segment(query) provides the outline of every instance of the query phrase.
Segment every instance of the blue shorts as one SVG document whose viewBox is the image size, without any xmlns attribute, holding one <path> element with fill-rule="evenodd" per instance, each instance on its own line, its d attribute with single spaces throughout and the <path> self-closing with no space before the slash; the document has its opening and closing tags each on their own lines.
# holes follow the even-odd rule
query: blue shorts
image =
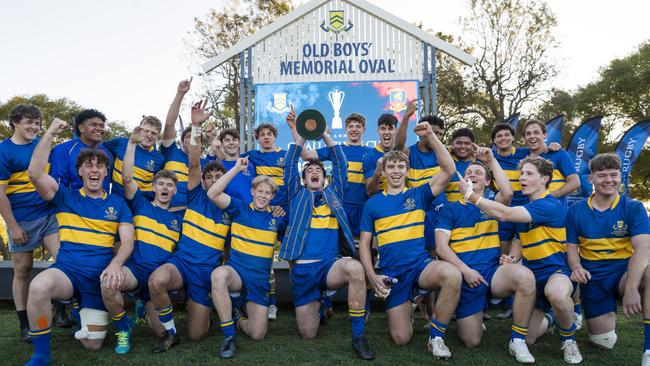
<svg viewBox="0 0 650 366">
<path fill-rule="evenodd" d="M 628 260 L 621 260 L 608 263 L 603 263 L 609 261 L 602 261 L 598 269 L 594 268 L 593 273 L 588 266 L 584 266 L 592 275 L 591 279 L 585 284 L 580 285 L 583 310 L 586 319 L 590 319 L 612 312 L 616 312 L 616 301 L 621 298 L 618 290 L 620 281 L 627 271 L 628 264 Z"/>
<path fill-rule="evenodd" d="M 242 282 L 241 296 L 247 300 L 266 307 L 269 307 L 269 296 L 271 288 L 270 281 L 270 271 L 253 271 L 230 261 L 225 264 L 231 266 L 238 274 Z"/>
<path fill-rule="evenodd" d="M 172 255 L 168 262 L 176 267 L 181 275 L 186 293 L 192 301 L 210 308 L 211 306 L 210 296 L 211 292 L 211 277 L 212 271 L 217 267 L 189 263 L 180 256 L 178 255 Z"/>
<path fill-rule="evenodd" d="M 398 283 L 390 287 L 390 293 L 385 301 L 385 309 L 387 310 L 400 305 L 407 301 L 412 301 L 419 293 L 418 281 L 421 274 L 428 264 L 432 262 L 433 258 L 427 256 L 420 259 L 410 266 L 405 266 L 385 268 L 381 269 L 383 275 L 389 276 L 398 279 Z"/>
<path fill-rule="evenodd" d="M 323 292 L 327 290 L 327 276 L 331 268 L 337 259 L 323 260 L 318 262 L 301 264 L 294 264 L 290 272 L 290 277 L 292 285 L 292 290 L 295 307 L 303 306 L 312 302 L 320 300 Z"/>
<path fill-rule="evenodd" d="M 456 309 L 456 315 L 457 319 L 468 317 L 482 311 L 488 307 L 488 297 L 490 294 L 489 287 L 481 283 L 478 287 L 471 288 L 463 279 L 462 283 L 460 299 Z M 493 266 L 478 271 L 485 278 L 486 282 L 491 283 L 494 274 L 498 268 L 498 266 Z"/>
<path fill-rule="evenodd" d="M 502 241 L 510 241 L 515 237 L 516 229 L 516 224 L 511 222 L 498 222 L 498 230 L 499 240 Z"/>
<path fill-rule="evenodd" d="M 363 206 L 359 206 L 344 204 L 343 207 L 347 217 L 353 236 L 358 237 L 360 234 L 360 225 L 363 208 Z"/>
<path fill-rule="evenodd" d="M 131 292 L 134 296 L 141 300 L 145 303 L 150 300 L 150 296 L 148 286 L 148 282 L 150 275 L 154 272 L 149 269 L 139 265 L 133 261 L 129 260 L 125 265 L 131 272 L 137 280 L 137 288 Z"/>
<path fill-rule="evenodd" d="M 90 271 L 87 269 L 82 269 L 78 266 L 74 264 L 70 265 L 59 261 L 51 265 L 50 268 L 54 268 L 59 270 L 65 274 L 72 283 L 74 293 L 72 297 L 77 298 L 80 308 L 87 308 L 106 311 L 106 308 L 103 302 L 101 291 L 100 275 L 104 269 Z"/>
<path fill-rule="evenodd" d="M 58 233 L 59 229 L 57 220 L 55 215 L 54 214 L 46 216 L 33 220 L 20 222 L 18 223 L 27 236 L 27 242 L 23 244 L 17 244 L 12 241 L 11 237 L 11 233 L 7 225 L 7 233 L 9 248 L 9 252 L 14 253 L 20 253 L 31 252 L 38 248 L 44 243 L 42 238 L 53 234 Z"/>
<path fill-rule="evenodd" d="M 568 268 L 558 269 L 558 270 L 554 272 L 548 272 L 541 276 L 535 274 L 536 286 L 536 301 L 535 308 L 539 309 L 546 313 L 551 310 L 552 306 L 546 297 L 544 291 L 549 278 L 553 275 L 558 274 L 566 275 L 569 279 L 571 273 Z M 571 281 L 573 288 L 572 294 L 576 289 L 576 283 Z"/>
</svg>

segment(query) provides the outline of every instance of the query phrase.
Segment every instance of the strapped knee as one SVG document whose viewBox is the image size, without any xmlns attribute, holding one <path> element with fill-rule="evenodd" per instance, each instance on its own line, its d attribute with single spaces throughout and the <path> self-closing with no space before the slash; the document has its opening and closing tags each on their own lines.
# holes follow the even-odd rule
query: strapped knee
<svg viewBox="0 0 650 366">
<path fill-rule="evenodd" d="M 613 329 L 612 331 L 605 333 L 597 335 L 589 335 L 590 341 L 596 345 L 608 349 L 612 349 L 616 343 L 617 339 L 617 335 Z"/>
<path fill-rule="evenodd" d="M 87 339 L 89 340 L 96 339 L 105 339 L 107 332 L 106 327 L 109 323 L 109 316 L 108 312 L 95 309 L 83 308 L 80 311 L 81 329 L 74 333 L 77 340 Z M 87 325 L 104 327 L 104 331 L 90 331 Z"/>
</svg>

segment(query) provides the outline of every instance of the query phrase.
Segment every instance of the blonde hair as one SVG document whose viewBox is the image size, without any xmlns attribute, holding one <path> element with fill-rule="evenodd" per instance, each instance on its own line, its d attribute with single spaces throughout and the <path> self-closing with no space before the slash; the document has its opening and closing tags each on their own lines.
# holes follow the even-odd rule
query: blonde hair
<svg viewBox="0 0 650 366">
<path fill-rule="evenodd" d="M 276 184 L 271 177 L 264 175 L 259 175 L 254 178 L 252 182 L 252 187 L 256 189 L 258 185 L 263 184 L 267 184 L 271 187 L 272 193 L 276 193 L 277 189 L 277 185 Z"/>
</svg>

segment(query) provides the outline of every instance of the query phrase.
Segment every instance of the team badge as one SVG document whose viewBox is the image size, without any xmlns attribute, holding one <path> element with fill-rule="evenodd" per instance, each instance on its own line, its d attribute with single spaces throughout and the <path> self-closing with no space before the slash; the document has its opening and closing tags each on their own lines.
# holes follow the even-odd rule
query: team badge
<svg viewBox="0 0 650 366">
<path fill-rule="evenodd" d="M 406 211 L 410 211 L 414 209 L 416 205 L 415 202 L 416 201 L 412 198 L 407 198 L 404 203 L 404 208 Z"/>
<path fill-rule="evenodd" d="M 389 93 L 389 101 L 390 105 L 389 109 L 397 113 L 398 113 L 406 109 L 406 91 L 402 89 L 392 89 Z"/>
<path fill-rule="evenodd" d="M 221 220 L 224 225 L 230 225 L 230 218 L 228 214 L 224 212 L 221 217 Z"/>
<path fill-rule="evenodd" d="M 272 105 L 270 105 L 268 109 L 273 112 L 278 113 L 284 113 L 289 111 L 290 109 L 287 102 L 287 93 L 273 93 L 273 101 Z"/>
<path fill-rule="evenodd" d="M 344 10 L 334 10 L 329 12 L 329 25 L 325 20 L 321 23 L 320 28 L 326 32 L 331 32 L 335 33 L 346 32 L 350 30 L 353 26 L 352 22 L 348 18 L 346 27 L 345 22 Z"/>
<path fill-rule="evenodd" d="M 628 235 L 628 227 L 623 220 L 618 220 L 612 227 L 612 234 L 615 236 L 623 237 Z"/>
<path fill-rule="evenodd" d="M 623 183 L 621 183 L 618 188 L 618 193 L 621 194 L 625 194 L 625 184 Z"/>
<path fill-rule="evenodd" d="M 284 157 L 279 157 L 276 162 L 276 166 L 279 167 L 284 167 L 285 163 L 285 161 Z"/>
<path fill-rule="evenodd" d="M 273 217 L 269 222 L 268 229 L 272 231 L 276 231 L 277 230 L 276 225 L 276 221 Z"/>
<path fill-rule="evenodd" d="M 117 210 L 113 207 L 111 205 L 105 212 L 105 218 L 108 220 L 117 220 L 118 216 L 117 214 Z"/>
<path fill-rule="evenodd" d="M 174 219 L 173 219 L 170 224 L 172 230 L 177 231 L 179 231 L 180 230 L 178 226 L 178 220 Z"/>
<path fill-rule="evenodd" d="M 145 166 L 146 170 L 151 171 L 153 172 L 155 169 L 155 162 L 152 160 L 148 160 L 150 161 L 147 161 Z"/>
</svg>

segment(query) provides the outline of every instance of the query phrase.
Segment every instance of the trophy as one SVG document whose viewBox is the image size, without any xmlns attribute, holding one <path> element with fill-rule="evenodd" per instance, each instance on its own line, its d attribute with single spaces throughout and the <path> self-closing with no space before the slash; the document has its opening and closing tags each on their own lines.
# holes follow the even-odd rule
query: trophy
<svg viewBox="0 0 650 366">
<path fill-rule="evenodd" d="M 333 108 L 334 112 L 334 116 L 332 120 L 332 124 L 331 125 L 332 129 L 342 129 L 343 125 L 342 120 L 340 116 L 340 111 L 341 107 L 345 94 L 344 92 L 336 89 L 328 94 L 329 100 Z"/>
</svg>

